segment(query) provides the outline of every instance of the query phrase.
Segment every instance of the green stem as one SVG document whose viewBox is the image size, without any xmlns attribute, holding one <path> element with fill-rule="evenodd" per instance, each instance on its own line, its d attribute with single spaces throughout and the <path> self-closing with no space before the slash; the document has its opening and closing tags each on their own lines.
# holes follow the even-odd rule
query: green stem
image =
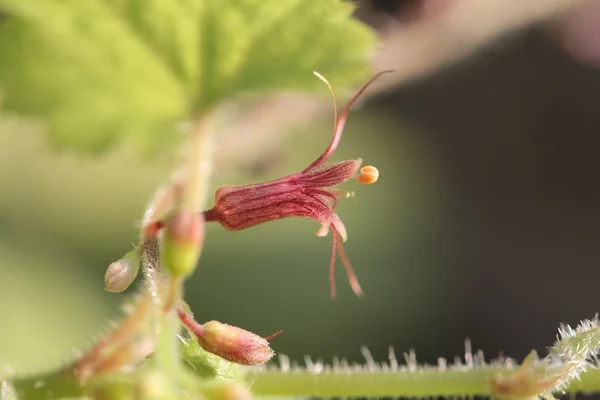
<svg viewBox="0 0 600 400">
<path fill-rule="evenodd" d="M 71 398 L 81 397 L 85 395 L 85 387 L 80 384 L 75 378 L 70 375 L 60 372 L 54 372 L 44 375 L 39 375 L 9 381 L 15 390 L 19 399 L 32 399 L 45 400 Z"/>
<path fill-rule="evenodd" d="M 287 372 L 279 371 L 254 371 L 247 374 L 247 381 L 251 383 L 251 390 L 258 395 L 266 395 L 295 397 L 308 396 L 331 397 L 421 397 L 487 396 L 491 395 L 489 383 L 491 378 L 497 374 L 509 374 L 516 369 L 489 366 L 478 369 L 458 369 L 450 368 L 444 371 L 434 368 L 419 368 L 416 372 L 357 371 L 351 372 L 339 371 L 335 372 L 325 371 L 319 373 L 303 370 Z M 12 383 L 20 399 L 33 398 L 43 400 L 80 397 L 84 395 L 84 388 L 75 380 L 64 374 L 54 373 L 46 375 L 13 380 Z M 581 374 L 581 380 L 572 382 L 566 393 L 600 393 L 600 371 L 591 369 Z"/>
<path fill-rule="evenodd" d="M 177 379 L 180 373 L 180 354 L 177 345 L 177 335 L 180 326 L 179 321 L 173 312 L 170 312 L 160 320 L 157 328 L 156 347 L 153 356 L 153 360 L 155 367 L 164 373 L 174 383 Z"/>
<path fill-rule="evenodd" d="M 186 208 L 192 211 L 196 211 L 203 206 L 208 196 L 208 191 L 209 187 L 208 183 L 211 169 L 210 125 L 212 121 L 212 115 L 208 112 L 197 119 L 190 134 L 190 138 L 186 147 L 187 157 L 187 174 L 188 181 L 183 194 L 182 208 Z"/>
<path fill-rule="evenodd" d="M 339 372 L 325 371 L 319 373 L 303 370 L 284 372 L 278 370 L 248 373 L 247 378 L 253 392 L 258 395 L 285 396 L 348 397 L 439 397 L 491 396 L 490 379 L 498 374 L 515 372 L 505 367 L 484 367 L 477 369 L 453 369 L 441 370 L 432 366 L 431 368 L 419 368 L 416 372 L 400 371 L 369 371 Z M 575 381 L 568 387 L 567 392 L 600 393 L 600 371 L 591 369 L 581 375 L 581 381 Z"/>
<path fill-rule="evenodd" d="M 187 170 L 187 182 L 183 191 L 182 208 L 195 212 L 202 207 L 208 192 L 208 180 L 210 173 L 209 131 L 206 129 L 210 119 L 210 115 L 202 115 L 195 123 L 185 148 L 187 155 L 185 166 Z M 180 327 L 180 322 L 172 309 L 174 304 L 178 303 L 181 299 L 181 289 L 182 281 L 180 276 L 170 276 L 168 282 L 158 282 L 164 285 L 165 296 L 158 305 L 155 305 L 155 319 L 158 323 L 157 330 L 157 338 L 154 359 L 157 367 L 167 371 L 173 378 L 180 373 L 180 358 L 176 341 L 176 336 Z M 168 313 L 163 315 L 164 310 Z"/>
</svg>

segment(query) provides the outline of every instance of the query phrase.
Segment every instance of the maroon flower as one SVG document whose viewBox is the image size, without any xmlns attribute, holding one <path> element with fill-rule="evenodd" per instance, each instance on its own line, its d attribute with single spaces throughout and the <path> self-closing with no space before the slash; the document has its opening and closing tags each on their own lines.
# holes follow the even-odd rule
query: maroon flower
<svg viewBox="0 0 600 400">
<path fill-rule="evenodd" d="M 343 161 L 328 165 L 324 164 L 330 157 L 338 146 L 351 106 L 373 81 L 382 74 L 391 71 L 385 71 L 378 74 L 359 89 L 342 111 L 339 119 L 335 93 L 327 80 L 318 73 L 313 73 L 328 86 L 333 96 L 335 109 L 335 120 L 332 139 L 325 151 L 313 162 L 300 172 L 267 182 L 240 186 L 223 186 L 216 190 L 214 207 L 204 212 L 205 221 L 216 221 L 229 230 L 241 230 L 266 222 L 289 217 L 303 217 L 310 218 L 320 223 L 322 227 L 316 232 L 317 236 L 326 236 L 330 228 L 333 232 L 333 246 L 329 271 L 332 299 L 336 294 L 334 270 L 337 249 L 345 267 L 350 284 L 355 294 L 359 296 L 363 293 L 352 267 L 344 251 L 342 244 L 347 238 L 347 233 L 343 223 L 335 212 L 338 197 L 350 197 L 353 193 L 335 189 L 334 186 L 341 184 L 356 176 L 361 164 L 361 159 Z M 359 175 L 359 183 L 372 183 L 377 179 L 376 169 L 372 167 L 365 167 L 363 172 L 369 176 Z"/>
</svg>

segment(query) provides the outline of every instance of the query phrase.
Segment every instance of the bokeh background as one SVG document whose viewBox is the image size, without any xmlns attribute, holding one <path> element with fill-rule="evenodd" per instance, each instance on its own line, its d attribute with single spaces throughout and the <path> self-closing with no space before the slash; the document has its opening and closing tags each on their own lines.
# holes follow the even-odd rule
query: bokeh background
<svg viewBox="0 0 600 400">
<path fill-rule="evenodd" d="M 339 213 L 350 234 L 346 249 L 367 296 L 354 298 L 339 263 L 337 301 L 329 300 L 328 269 L 331 239 L 314 237 L 318 226 L 310 220 L 282 220 L 233 234 L 216 225 L 209 227 L 200 266 L 186 285 L 188 299 L 199 321 L 218 320 L 267 335 L 282 328 L 285 333 L 272 341 L 273 349 L 300 361 L 306 354 L 329 361 L 335 355 L 361 362 L 360 347 L 366 344 L 376 359 L 384 359 L 391 344 L 399 354 L 415 348 L 418 361 L 429 362 L 463 353 L 465 337 L 492 358 L 502 354 L 521 359 L 533 348 L 542 353 L 554 342 L 559 322 L 574 324 L 600 311 L 596 293 L 600 272 L 600 67 L 569 52 L 559 35 L 560 19 L 527 25 L 484 47 L 462 61 L 374 96 L 350 117 L 336 160 L 359 157 L 380 169 L 380 180 L 373 186 L 345 185 L 343 189 L 356 190 L 357 197 L 340 202 Z M 168 157 L 146 160 L 125 149 L 98 157 L 85 157 L 53 151 L 46 145 L 39 125 L 7 115 L 0 117 L 0 362 L 21 373 L 51 368 L 74 357 L 76 349 L 84 347 L 116 317 L 126 296 L 103 292 L 103 275 L 107 266 L 131 249 L 136 239 L 136 225 L 154 188 L 168 177 L 174 164 Z M 303 168 L 324 149 L 331 130 L 330 104 L 324 103 L 325 110 L 303 127 L 283 126 L 276 150 L 261 155 L 255 168 L 246 163 L 215 171 L 214 187 L 274 178 Z M 403 23 L 418 24 L 430 14 L 424 12 Z M 375 11 L 398 16 L 396 8 L 383 8 Z"/>
</svg>

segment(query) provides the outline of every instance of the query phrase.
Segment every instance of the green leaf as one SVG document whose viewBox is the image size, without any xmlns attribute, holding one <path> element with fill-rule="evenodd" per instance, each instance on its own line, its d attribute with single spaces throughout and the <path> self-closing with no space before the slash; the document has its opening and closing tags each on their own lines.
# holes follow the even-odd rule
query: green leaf
<svg viewBox="0 0 600 400">
<path fill-rule="evenodd" d="M 236 377 L 240 378 L 244 373 L 243 369 L 240 365 L 229 362 L 218 356 L 208 352 L 201 348 L 196 339 L 180 338 L 180 349 L 184 364 L 193 371 L 197 375 L 207 379 L 213 379 L 218 380 L 224 377 Z"/>
<path fill-rule="evenodd" d="M 351 18 L 352 6 L 337 0 L 124 0 L 0 0 L 0 7 L 10 15 L 0 23 L 0 89 L 5 109 L 38 118 L 47 125 L 51 141 L 60 147 L 99 152 L 119 142 L 132 143 L 143 150 L 157 150 L 177 140 L 177 123 L 198 115 L 243 92 L 266 90 L 323 90 L 322 84 L 310 73 L 315 69 L 332 80 L 338 89 L 357 83 L 368 75 L 368 59 L 373 48 L 374 36 L 367 28 Z"/>
</svg>

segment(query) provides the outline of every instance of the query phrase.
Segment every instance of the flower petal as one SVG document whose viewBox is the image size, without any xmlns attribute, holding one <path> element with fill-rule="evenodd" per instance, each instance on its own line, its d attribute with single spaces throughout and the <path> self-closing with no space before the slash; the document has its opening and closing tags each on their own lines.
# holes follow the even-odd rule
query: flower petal
<svg viewBox="0 0 600 400">
<path fill-rule="evenodd" d="M 332 221 L 331 223 L 335 228 L 338 232 L 343 242 L 346 242 L 348 237 L 346 229 L 343 223 L 337 214 L 333 214 Z"/>
<path fill-rule="evenodd" d="M 239 230 L 270 221 L 290 217 L 304 217 L 313 219 L 322 224 L 331 219 L 332 211 L 329 200 L 313 189 L 304 187 L 297 182 L 293 182 L 280 180 L 276 183 L 235 187 L 227 187 L 221 193 L 215 206 L 204 213 L 207 221 L 217 220 L 228 230 Z"/>
<path fill-rule="evenodd" d="M 328 232 L 332 224 L 342 239 L 344 243 L 347 239 L 347 231 L 343 223 L 337 214 L 333 213 L 329 220 L 323 223 L 321 227 L 316 233 L 317 236 L 322 237 L 327 236 Z"/>
<path fill-rule="evenodd" d="M 332 187 L 342 183 L 354 177 L 354 176 L 358 171 L 362 162 L 361 158 L 356 160 L 349 160 L 338 162 L 333 164 L 325 165 L 315 168 L 307 172 L 300 174 L 298 180 L 300 184 L 317 188 L 321 188 Z"/>
</svg>

